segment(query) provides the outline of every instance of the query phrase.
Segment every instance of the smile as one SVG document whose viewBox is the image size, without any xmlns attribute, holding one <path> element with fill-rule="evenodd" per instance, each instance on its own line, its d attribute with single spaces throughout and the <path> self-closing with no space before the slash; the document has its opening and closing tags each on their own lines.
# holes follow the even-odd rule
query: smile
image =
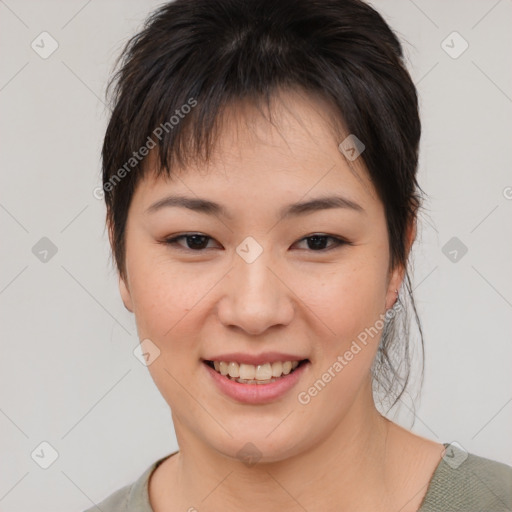
<svg viewBox="0 0 512 512">
<path fill-rule="evenodd" d="M 283 361 L 269 362 L 256 365 L 240 363 L 233 361 L 205 361 L 207 365 L 214 369 L 219 374 L 239 383 L 246 384 L 268 384 L 276 381 L 286 375 L 291 373 L 302 363 L 307 362 L 305 361 Z"/>
</svg>

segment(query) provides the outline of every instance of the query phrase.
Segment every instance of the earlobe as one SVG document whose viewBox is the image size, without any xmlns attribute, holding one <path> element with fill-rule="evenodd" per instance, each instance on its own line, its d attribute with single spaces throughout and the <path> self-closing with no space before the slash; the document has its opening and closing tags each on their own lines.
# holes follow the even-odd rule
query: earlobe
<svg viewBox="0 0 512 512">
<path fill-rule="evenodd" d="M 392 308 L 395 304 L 398 299 L 398 293 L 400 289 L 404 276 L 403 271 L 396 269 L 393 273 L 392 277 L 389 283 L 388 288 L 386 295 L 386 300 L 385 309 L 387 310 Z"/>
<path fill-rule="evenodd" d="M 413 220 L 411 223 L 410 227 L 408 231 L 407 252 L 407 258 L 409 257 L 410 251 L 415 240 L 416 240 L 417 232 L 417 219 L 415 216 Z"/>
<path fill-rule="evenodd" d="M 399 295 L 398 293 L 405 277 L 405 267 L 397 267 L 393 272 L 388 285 L 388 289 L 386 295 L 386 302 L 385 306 L 386 310 L 391 308 L 396 304 Z M 412 246 L 416 238 L 417 232 L 417 220 L 415 216 L 410 224 L 407 233 L 406 260 L 408 260 Z"/>
<path fill-rule="evenodd" d="M 133 306 L 131 296 L 131 294 L 127 285 L 126 284 L 125 280 L 121 277 L 119 277 L 119 288 L 121 297 L 125 307 L 127 310 L 133 313 Z"/>
</svg>

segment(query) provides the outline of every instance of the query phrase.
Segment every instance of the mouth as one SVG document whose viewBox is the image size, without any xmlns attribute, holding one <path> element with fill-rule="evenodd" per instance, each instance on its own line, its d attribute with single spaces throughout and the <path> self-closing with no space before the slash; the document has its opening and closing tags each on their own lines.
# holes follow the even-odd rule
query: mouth
<svg viewBox="0 0 512 512">
<path fill-rule="evenodd" d="M 302 360 L 269 362 L 256 365 L 241 363 L 234 361 L 221 361 L 203 360 L 203 362 L 218 374 L 229 380 L 240 384 L 259 385 L 269 384 L 276 382 L 293 373 L 306 364 L 310 362 L 307 358 Z"/>
</svg>

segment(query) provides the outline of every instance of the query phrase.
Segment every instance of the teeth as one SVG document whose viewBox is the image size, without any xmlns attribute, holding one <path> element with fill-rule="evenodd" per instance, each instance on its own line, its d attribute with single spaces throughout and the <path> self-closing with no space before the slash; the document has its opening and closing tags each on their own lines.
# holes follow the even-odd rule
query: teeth
<svg viewBox="0 0 512 512">
<path fill-rule="evenodd" d="M 262 365 L 258 365 L 256 368 L 255 377 L 253 377 L 257 380 L 268 380 L 272 378 L 273 374 L 272 366 L 270 363 L 266 363 Z"/>
<path fill-rule="evenodd" d="M 299 365 L 299 361 L 291 361 L 268 363 L 257 365 L 252 365 L 244 363 L 240 364 L 236 362 L 214 361 L 213 364 L 216 371 L 222 375 L 227 376 L 238 381 L 246 381 L 249 383 L 268 383 L 284 375 L 288 375 L 292 371 Z"/>
<path fill-rule="evenodd" d="M 252 365 L 246 364 L 240 364 L 239 367 L 239 375 L 240 379 L 247 380 L 252 380 L 255 378 L 256 372 L 256 367 Z M 231 364 L 235 365 L 236 363 L 230 363 L 230 367 L 232 365 Z"/>
<path fill-rule="evenodd" d="M 280 362 L 274 362 L 276 363 L 272 363 L 272 376 L 275 377 L 280 377 L 282 373 L 282 363 Z"/>
<path fill-rule="evenodd" d="M 228 373 L 230 377 L 235 378 L 239 378 L 240 376 L 239 371 L 240 367 L 238 363 L 234 362 L 230 362 L 228 366 Z"/>
<path fill-rule="evenodd" d="M 220 371 L 221 375 L 225 375 L 224 376 L 228 374 L 228 363 L 222 361 L 218 363 L 219 365 L 219 369 L 215 368 L 218 371 Z"/>
</svg>

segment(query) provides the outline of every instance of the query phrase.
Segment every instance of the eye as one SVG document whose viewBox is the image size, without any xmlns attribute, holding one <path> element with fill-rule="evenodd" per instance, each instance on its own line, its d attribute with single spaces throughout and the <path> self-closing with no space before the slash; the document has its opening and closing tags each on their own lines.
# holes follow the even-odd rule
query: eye
<svg viewBox="0 0 512 512">
<path fill-rule="evenodd" d="M 208 241 L 214 239 L 206 235 L 193 233 L 189 233 L 165 239 L 163 242 L 165 245 L 174 246 L 179 249 L 191 251 L 200 252 L 207 248 Z M 301 239 L 298 243 L 307 242 L 308 249 L 314 252 L 325 252 L 342 245 L 349 245 L 350 242 L 334 236 L 322 234 L 315 234 Z M 329 239 L 332 241 L 331 245 L 326 248 L 326 243 Z M 179 242 L 184 239 L 186 246 L 184 246 Z"/>
<path fill-rule="evenodd" d="M 199 234 L 190 233 L 166 239 L 163 242 L 164 244 L 172 246 L 178 246 L 177 248 L 179 249 L 196 251 L 197 252 L 201 251 L 206 248 L 207 242 L 209 240 L 214 240 L 206 235 Z M 183 239 L 186 241 L 187 247 L 184 247 L 178 242 Z"/>
<path fill-rule="evenodd" d="M 328 235 L 322 234 L 315 234 L 304 238 L 297 243 L 300 243 L 306 241 L 309 248 L 315 252 L 326 252 L 335 248 L 342 245 L 347 245 L 350 243 L 340 238 Z M 329 248 L 325 248 L 326 243 L 330 238 L 333 242 Z"/>
</svg>

